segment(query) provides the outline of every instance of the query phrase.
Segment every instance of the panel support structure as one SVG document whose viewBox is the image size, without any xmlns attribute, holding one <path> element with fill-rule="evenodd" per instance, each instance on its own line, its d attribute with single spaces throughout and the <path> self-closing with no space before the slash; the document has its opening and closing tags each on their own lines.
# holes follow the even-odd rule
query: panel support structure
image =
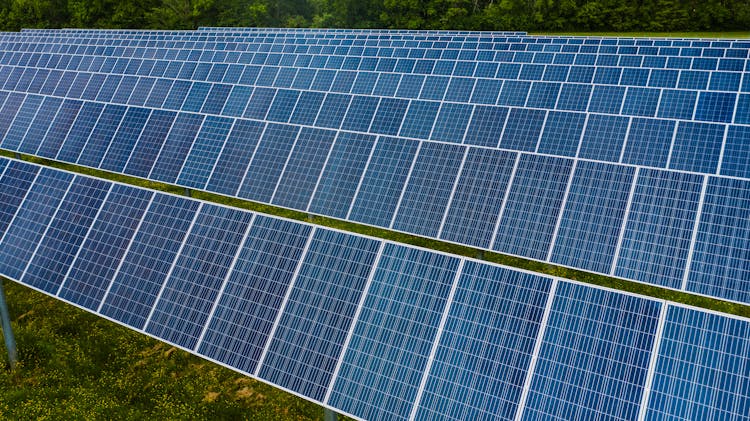
<svg viewBox="0 0 750 421">
<path fill-rule="evenodd" d="M 324 421 L 338 421 L 338 417 L 337 413 L 330 409 L 326 408 L 324 410 Z"/>
<path fill-rule="evenodd" d="M 15 368 L 17 361 L 17 351 L 7 304 L 3 287 L 3 280 L 0 278 L 0 317 L 6 350 L 8 355 L 8 361 L 11 371 Z"/>
</svg>

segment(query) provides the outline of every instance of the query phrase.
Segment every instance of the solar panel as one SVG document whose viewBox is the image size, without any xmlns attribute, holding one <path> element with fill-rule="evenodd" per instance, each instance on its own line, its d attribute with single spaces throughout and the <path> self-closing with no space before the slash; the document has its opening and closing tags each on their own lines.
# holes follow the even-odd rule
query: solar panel
<svg viewBox="0 0 750 421">
<path fill-rule="evenodd" d="M 13 253 L 19 261 L 38 268 L 40 262 L 57 265 L 58 287 L 38 283 L 38 279 L 14 271 L 15 260 L 3 260 L 2 275 L 251 376 L 260 379 L 355 418 L 446 419 L 530 419 L 554 417 L 610 417 L 618 419 L 667 416 L 741 418 L 747 406 L 748 320 L 447 254 L 124 185 L 0 157 L 0 192 L 20 198 L 1 209 L 11 215 L 0 237 L 3 252 L 25 248 L 31 253 Z M 55 246 L 65 232 L 70 241 L 55 254 Z M 49 216 L 43 219 L 29 218 L 37 209 Z M 15 235 L 25 229 L 35 230 L 37 236 Z"/>
</svg>

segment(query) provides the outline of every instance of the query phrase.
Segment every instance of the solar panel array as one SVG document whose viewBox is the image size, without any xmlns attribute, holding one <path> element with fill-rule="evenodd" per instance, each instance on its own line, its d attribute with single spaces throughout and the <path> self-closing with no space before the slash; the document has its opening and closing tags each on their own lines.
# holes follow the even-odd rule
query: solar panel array
<svg viewBox="0 0 750 421">
<path fill-rule="evenodd" d="M 624 39 L 531 36 L 497 33 L 275 30 L 231 30 L 206 28 L 200 31 L 31 31 L 0 35 L 0 148 L 414 234 L 671 288 L 746 303 L 750 303 L 750 227 L 747 216 L 750 193 L 750 79 L 744 78 L 750 42 L 736 40 Z"/>
<path fill-rule="evenodd" d="M 750 324 L 747 320 L 474 260 L 88 177 L 0 157 L 0 274 L 16 281 L 161 340 L 339 411 L 363 419 L 667 419 L 741 419 L 750 413 Z"/>
</svg>

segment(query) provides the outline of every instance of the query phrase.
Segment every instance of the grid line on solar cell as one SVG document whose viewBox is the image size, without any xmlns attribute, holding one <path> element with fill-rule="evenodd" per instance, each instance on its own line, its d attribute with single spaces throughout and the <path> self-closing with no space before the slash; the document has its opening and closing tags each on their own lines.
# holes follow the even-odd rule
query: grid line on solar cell
<svg viewBox="0 0 750 421">
<path fill-rule="evenodd" d="M 639 409 L 638 421 L 645 421 L 647 413 L 650 397 L 653 387 L 653 382 L 658 358 L 661 353 L 661 344 L 663 337 L 664 327 L 666 323 L 667 312 L 670 306 L 665 302 L 663 302 L 661 307 L 659 319 L 655 334 L 655 338 L 651 354 L 648 371 L 644 385 L 644 390 Z"/>
</svg>

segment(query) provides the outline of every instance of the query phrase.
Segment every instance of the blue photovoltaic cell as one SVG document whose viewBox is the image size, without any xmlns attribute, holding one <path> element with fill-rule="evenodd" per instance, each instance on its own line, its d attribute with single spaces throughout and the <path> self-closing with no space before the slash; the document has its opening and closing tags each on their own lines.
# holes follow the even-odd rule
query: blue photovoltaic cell
<svg viewBox="0 0 750 421">
<path fill-rule="evenodd" d="M 427 363 L 459 264 L 458 258 L 425 250 L 387 243 L 377 267 L 347 348 L 329 400 L 330 404 L 347 412 L 365 419 L 408 419 Z"/>
<path fill-rule="evenodd" d="M 436 237 L 451 194 L 465 153 L 465 147 L 450 144 L 434 143 L 423 143 L 414 165 L 393 225 L 394 229 L 430 237 Z"/>
<path fill-rule="evenodd" d="M 698 229 L 687 285 L 688 291 L 749 303 L 750 299 L 750 219 L 747 214 L 750 207 L 750 181 L 710 177 L 708 183 Z"/>
<path fill-rule="evenodd" d="M 178 176 L 197 134 L 200 129 L 203 122 L 204 116 L 195 114 L 179 113 L 176 118 L 152 169 L 149 178 L 159 181 L 163 181 L 169 183 L 174 183 Z"/>
<path fill-rule="evenodd" d="M 628 127 L 629 119 L 624 117 L 592 114 L 589 117 L 585 132 L 582 139 L 578 157 L 583 158 L 608 161 L 613 162 L 619 162 Z"/>
<path fill-rule="evenodd" d="M 232 262 L 241 244 L 243 237 L 252 217 L 252 213 L 208 204 L 204 204 L 194 222 L 171 272 L 163 287 L 150 319 L 145 328 L 147 332 L 165 340 L 189 349 L 195 347 Z"/>
<path fill-rule="evenodd" d="M 493 147 L 497 147 L 500 138 L 502 133 L 508 112 L 508 108 L 504 107 L 482 106 L 476 106 L 470 123 L 464 139 L 464 144 Z"/>
<path fill-rule="evenodd" d="M 440 234 L 441 239 L 484 248 L 489 248 L 502 204 L 517 154 L 498 150 L 475 148 L 470 148 L 466 157 L 466 161 L 462 170 Z"/>
<path fill-rule="evenodd" d="M 35 95 L 28 95 L 20 107 L 14 119 L 7 132 L 3 135 L 2 144 L 2 148 L 10 150 L 17 150 L 21 143 L 25 134 L 29 127 L 41 104 L 44 97 Z"/>
<path fill-rule="evenodd" d="M 378 105 L 378 98 L 376 97 L 354 96 L 342 125 L 342 130 L 350 130 L 363 132 L 367 132 Z"/>
<path fill-rule="evenodd" d="M 290 119 L 290 123 L 304 125 L 313 125 L 315 121 L 324 98 L 325 94 L 318 92 L 303 91 L 300 96 L 294 111 Z"/>
<path fill-rule="evenodd" d="M 731 176 L 750 178 L 750 127 L 744 126 L 738 126 L 730 125 L 728 129 L 721 166 L 721 174 Z"/>
<path fill-rule="evenodd" d="M 228 195 L 236 195 L 248 166 L 263 132 L 265 125 L 261 122 L 237 119 L 225 143 L 224 147 L 208 182 L 206 189 L 210 191 Z"/>
<path fill-rule="evenodd" d="M 331 152 L 326 166 L 321 176 L 314 196 L 311 202 L 309 211 L 315 213 L 331 216 L 342 219 L 346 218 L 349 209 L 361 179 L 376 140 L 375 136 L 342 132 L 338 136 Z"/>
<path fill-rule="evenodd" d="M 561 281 L 557 288 L 533 375 L 523 415 L 523 420 L 572 419 L 612 419 L 637 420 L 659 317 L 661 305 L 658 301 Z"/>
<path fill-rule="evenodd" d="M 574 160 L 538 155 L 526 155 L 522 154 L 510 188 L 494 244 L 493 250 L 536 259 L 546 259 L 566 189 Z"/>
<path fill-rule="evenodd" d="M 633 118 L 631 124 L 624 151 L 622 162 L 630 164 L 657 167 L 666 167 L 675 127 L 676 121 L 655 119 Z"/>
<path fill-rule="evenodd" d="M 545 119 L 546 111 L 533 109 L 519 108 L 514 108 L 510 111 L 500 143 L 500 147 L 513 150 L 534 152 L 537 146 L 538 141 Z"/>
<path fill-rule="evenodd" d="M 85 146 L 87 141 L 105 106 L 103 104 L 86 102 L 83 105 L 65 138 L 61 148 L 57 154 L 56 159 L 68 162 L 77 162 L 80 154 Z"/>
<path fill-rule="evenodd" d="M 431 101 L 420 101 L 412 100 L 403 122 L 400 133 L 401 136 L 422 139 L 428 139 L 431 132 L 440 107 L 440 103 Z"/>
<path fill-rule="evenodd" d="M 322 104 L 316 120 L 315 125 L 321 127 L 338 129 L 340 126 L 343 120 L 351 99 L 351 95 L 345 95 L 341 94 L 329 93 L 326 97 Z"/>
<path fill-rule="evenodd" d="M 236 368 L 246 373 L 254 373 L 283 300 L 298 265 L 311 230 L 310 226 L 263 216 L 257 216 L 240 253 L 198 350 L 202 354 Z"/>
<path fill-rule="evenodd" d="M 93 129 L 78 159 L 77 164 L 98 168 L 114 136 L 127 109 L 127 107 L 116 105 L 106 105 L 104 109 L 97 120 L 96 125 Z"/>
<path fill-rule="evenodd" d="M 2 109 L 0 109 L 0 138 L 4 139 L 10 126 L 13 122 L 25 98 L 25 94 L 14 93 L 10 93 L 4 103 Z M 7 148 L 3 143 L 2 147 Z"/>
<path fill-rule="evenodd" d="M 22 203 L 39 170 L 39 167 L 17 161 L 11 161 L 8 164 L 4 174 L 0 180 L 0 202 L 3 206 L 0 206 L 0 238 L 3 236 L 11 222 L 18 208 Z"/>
<path fill-rule="evenodd" d="M 297 126 L 292 126 L 269 123 L 266 128 L 251 162 L 237 196 L 244 198 L 268 203 L 271 199 L 291 150 L 301 129 Z"/>
<path fill-rule="evenodd" d="M 194 188 L 203 189 L 208 181 L 228 135 L 234 122 L 234 119 L 220 117 L 208 116 L 204 121 L 200 131 L 193 143 L 176 183 L 185 186 Z"/>
<path fill-rule="evenodd" d="M 26 266 L 33 256 L 35 250 L 74 176 L 70 174 L 43 167 L 20 206 L 11 224 L 0 238 L 0 272 L 11 279 L 21 279 Z M 3 185 L 3 189 L 9 188 Z"/>
<path fill-rule="evenodd" d="M 137 329 L 143 328 L 146 319 L 157 298 L 160 289 L 167 276 L 181 244 L 186 236 L 192 220 L 198 208 L 198 202 L 170 195 L 156 194 L 152 203 L 145 215 L 141 224 L 125 257 L 100 310 L 102 314 L 124 323 Z"/>
<path fill-rule="evenodd" d="M 397 135 L 406 111 L 409 101 L 400 99 L 386 98 L 382 98 L 377 111 L 374 117 L 369 132 L 387 135 Z"/>
<path fill-rule="evenodd" d="M 648 404 L 647 419 L 679 419 L 740 421 L 746 419 L 750 411 L 750 325 L 747 321 L 683 307 L 669 306 L 665 323 Z"/>
<path fill-rule="evenodd" d="M 355 198 L 349 218 L 354 221 L 385 227 L 389 227 L 414 158 L 420 144 L 419 142 L 400 138 L 380 137 L 374 150 L 368 167 L 363 177 L 359 191 Z"/>
<path fill-rule="evenodd" d="M 315 233 L 298 274 L 259 371 L 259 377 L 318 401 L 322 401 L 330 382 L 357 307 L 376 256 L 379 242 L 371 239 L 323 229 L 318 229 Z"/>
<path fill-rule="evenodd" d="M 55 294 L 63 280 L 72 262 L 111 186 L 109 182 L 78 176 L 73 182 L 49 227 L 26 271 L 22 281 L 27 284 L 51 294 Z"/>
<path fill-rule="evenodd" d="M 572 179 L 566 204 L 559 225 L 559 229 L 550 261 L 561 264 L 602 273 L 609 273 L 621 228 L 635 169 L 617 165 L 586 161 L 580 161 Z"/>
<path fill-rule="evenodd" d="M 45 137 L 36 152 L 40 156 L 48 158 L 55 158 L 60 151 L 63 144 L 67 139 L 71 139 L 68 134 L 73 124 L 82 108 L 83 102 L 71 100 L 65 100 L 61 106 Z"/>
<path fill-rule="evenodd" d="M 154 110 L 151 115 L 149 120 L 144 127 L 137 145 L 133 150 L 131 155 L 123 171 L 127 174 L 145 178 L 148 176 L 160 151 L 177 114 L 169 111 Z"/>
<path fill-rule="evenodd" d="M 701 92 L 698 99 L 695 114 L 695 120 L 704 121 L 731 123 L 732 121 L 737 95 L 736 93 L 710 92 Z"/>
<path fill-rule="evenodd" d="M 616 276 L 679 289 L 682 282 L 699 201 L 703 177 L 692 174 L 650 169 L 642 169 L 639 173 L 617 263 Z"/>
<path fill-rule="evenodd" d="M 294 147 L 286 164 L 278 185 L 272 199 L 272 203 L 281 206 L 302 210 L 306 210 L 311 198 L 333 143 L 336 131 L 310 128 L 302 128 Z"/>
<path fill-rule="evenodd" d="M 551 284 L 548 278 L 467 260 L 460 277 L 454 297 L 416 415 L 416 420 L 425 420 L 446 418 L 479 420 L 514 419 L 543 315 Z"/>
<path fill-rule="evenodd" d="M 547 114 L 547 119 L 540 139 L 537 152 L 572 157 L 576 156 L 586 118 L 586 114 L 582 113 L 551 111 Z"/>
<path fill-rule="evenodd" d="M 54 120 L 58 110 L 62 103 L 62 99 L 50 97 L 45 97 L 44 100 L 25 134 L 22 142 L 17 150 L 23 153 L 35 154 L 42 141 L 44 140 L 50 126 Z"/>
<path fill-rule="evenodd" d="M 97 309 L 134 234 L 152 196 L 150 191 L 117 184 L 112 189 L 79 252 L 59 292 L 59 297 L 92 310 Z"/>
<path fill-rule="evenodd" d="M 663 90 L 658 112 L 656 117 L 690 120 L 692 119 L 697 96 L 697 92 L 693 91 L 679 90 L 672 90 L 667 89 Z"/>
<path fill-rule="evenodd" d="M 669 168 L 674 169 L 714 174 L 716 171 L 725 130 L 725 125 L 716 124 L 689 122 L 679 122 L 669 163 Z"/>
<path fill-rule="evenodd" d="M 295 90 L 290 90 L 280 89 L 276 94 L 274 100 L 269 109 L 266 119 L 270 121 L 281 122 L 287 122 L 290 118 L 300 94 L 300 92 Z"/>
<path fill-rule="evenodd" d="M 443 103 L 435 123 L 431 136 L 431 140 L 436 140 L 457 143 L 462 143 L 473 109 L 472 105 L 466 104 Z"/>
<path fill-rule="evenodd" d="M 100 168 L 116 172 L 121 172 L 125 167 L 140 134 L 143 130 L 150 113 L 149 109 L 131 107 L 127 110 L 118 129 L 111 142 L 101 163 Z"/>
</svg>

